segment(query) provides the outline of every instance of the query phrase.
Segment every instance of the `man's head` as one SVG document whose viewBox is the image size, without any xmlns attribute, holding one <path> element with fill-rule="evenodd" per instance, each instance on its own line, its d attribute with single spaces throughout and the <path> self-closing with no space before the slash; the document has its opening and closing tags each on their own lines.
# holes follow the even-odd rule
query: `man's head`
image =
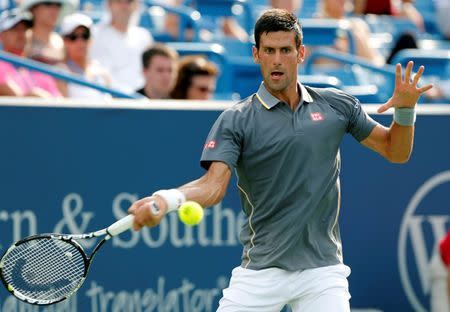
<svg viewBox="0 0 450 312">
<path fill-rule="evenodd" d="M 302 43 L 303 37 L 301 26 L 296 16 L 288 11 L 283 9 L 272 9 L 266 11 L 257 21 L 255 25 L 254 36 L 256 48 L 259 48 L 260 44 L 261 35 L 271 32 L 283 31 L 286 32 L 295 32 L 295 38 L 296 46 L 300 47 Z"/>
<path fill-rule="evenodd" d="M 53 31 L 57 24 L 59 19 L 75 10 L 76 6 L 76 1 L 66 0 L 22 0 L 20 7 L 22 11 L 28 11 L 33 14 L 34 22 L 34 27 L 43 29 L 47 29 Z"/>
<path fill-rule="evenodd" d="M 346 0 L 322 0 L 320 4 L 322 12 L 322 16 L 328 18 L 337 19 L 341 19 L 345 17 L 346 12 L 345 8 Z"/>
<path fill-rule="evenodd" d="M 216 82 L 218 74 L 218 70 L 215 64 L 200 56 L 191 55 L 193 56 L 187 56 L 182 59 L 179 64 L 178 75 L 176 84 L 172 93 L 172 98 L 177 99 L 206 100 L 211 99 L 216 89 Z"/>
<path fill-rule="evenodd" d="M 175 84 L 177 73 L 178 52 L 167 46 L 162 44 L 155 44 L 147 49 L 142 56 L 143 71 L 146 82 L 146 91 L 150 93 L 149 96 L 154 99 L 161 99 L 168 98 Z"/>
<path fill-rule="evenodd" d="M 18 55 L 22 55 L 25 48 L 26 42 L 26 31 L 32 27 L 32 17 L 30 13 L 22 12 L 18 9 L 14 9 L 9 11 L 3 11 L 0 15 L 0 42 L 2 43 L 4 51 Z"/>
<path fill-rule="evenodd" d="M 138 9 L 138 0 L 107 0 L 108 6 L 111 16 L 111 20 L 112 24 L 127 25 L 129 24 L 133 15 Z"/>
<path fill-rule="evenodd" d="M 285 10 L 277 9 L 272 9 L 265 12 L 257 21 L 255 27 L 255 39 L 256 45 L 252 50 L 254 61 L 261 65 L 261 70 L 266 88 L 273 94 L 290 90 L 296 90 L 297 83 L 298 65 L 304 61 L 305 49 L 302 43 L 302 31 L 298 19 L 291 13 Z"/>
</svg>

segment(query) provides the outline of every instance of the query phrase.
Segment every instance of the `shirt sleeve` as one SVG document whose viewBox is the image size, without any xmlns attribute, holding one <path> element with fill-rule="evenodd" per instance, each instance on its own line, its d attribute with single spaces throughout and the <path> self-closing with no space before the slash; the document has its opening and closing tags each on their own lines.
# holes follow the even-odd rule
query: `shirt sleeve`
<svg viewBox="0 0 450 312">
<path fill-rule="evenodd" d="M 233 171 L 237 164 L 240 154 L 242 142 L 241 141 L 242 136 L 240 134 L 239 127 L 236 120 L 237 111 L 227 110 L 221 114 L 214 124 L 209 133 L 205 143 L 200 163 L 203 168 L 208 169 L 213 161 L 220 161 L 226 163 L 232 171 Z"/>
<path fill-rule="evenodd" d="M 361 141 L 368 137 L 376 125 L 377 124 L 363 109 L 359 101 L 355 98 L 353 98 L 353 102 L 348 126 L 348 131 L 356 140 Z"/>
<path fill-rule="evenodd" d="M 443 261 L 447 267 L 450 266 L 450 231 L 449 231 L 446 236 L 440 243 L 440 253 Z"/>
<path fill-rule="evenodd" d="M 338 89 L 330 88 L 325 91 L 330 104 L 346 122 L 347 124 L 346 132 L 350 134 L 359 142 L 367 138 L 377 124 L 363 109 L 358 99 L 351 95 Z"/>
</svg>

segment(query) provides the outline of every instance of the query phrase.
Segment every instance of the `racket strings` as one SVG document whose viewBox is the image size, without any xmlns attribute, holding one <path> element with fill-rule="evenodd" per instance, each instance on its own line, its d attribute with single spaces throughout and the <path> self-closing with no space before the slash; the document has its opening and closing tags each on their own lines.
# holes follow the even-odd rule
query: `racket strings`
<svg viewBox="0 0 450 312">
<path fill-rule="evenodd" d="M 4 270 L 3 274 L 6 281 L 13 287 L 15 291 L 19 291 L 24 296 L 37 300 L 56 300 L 64 297 L 68 295 L 76 289 L 84 275 L 85 267 L 84 259 L 80 250 L 69 242 L 57 239 L 43 238 L 39 238 L 24 243 L 15 247 L 7 256 L 5 260 Z"/>
</svg>

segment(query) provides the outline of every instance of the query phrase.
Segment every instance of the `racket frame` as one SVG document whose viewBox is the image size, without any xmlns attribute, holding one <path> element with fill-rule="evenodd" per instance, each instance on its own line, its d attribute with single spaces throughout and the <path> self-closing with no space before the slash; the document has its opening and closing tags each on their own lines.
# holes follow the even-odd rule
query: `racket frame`
<svg viewBox="0 0 450 312">
<path fill-rule="evenodd" d="M 85 234 L 69 234 L 47 233 L 30 236 L 18 241 L 9 247 L 0 259 L 0 278 L 6 289 L 14 296 L 20 300 L 35 305 L 49 305 L 57 303 L 67 299 L 73 295 L 83 284 L 86 278 L 93 259 L 96 253 L 106 241 L 113 237 L 109 234 L 107 229 L 103 229 L 98 231 Z M 75 247 L 82 256 L 84 264 L 84 271 L 82 277 L 76 286 L 67 295 L 60 298 L 51 300 L 41 299 L 33 299 L 21 293 L 6 281 L 3 272 L 4 264 L 8 254 L 18 246 L 36 239 L 57 239 L 70 244 Z M 88 239 L 101 236 L 105 236 L 95 247 L 90 256 L 88 256 L 82 246 L 76 240 Z"/>
</svg>

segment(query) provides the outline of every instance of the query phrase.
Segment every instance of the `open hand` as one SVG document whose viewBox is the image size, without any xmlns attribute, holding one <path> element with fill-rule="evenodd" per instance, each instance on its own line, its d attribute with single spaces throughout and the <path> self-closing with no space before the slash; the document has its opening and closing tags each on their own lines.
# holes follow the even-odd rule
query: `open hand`
<svg viewBox="0 0 450 312">
<path fill-rule="evenodd" d="M 420 78 L 424 71 L 424 66 L 420 66 L 418 71 L 411 80 L 411 75 L 414 63 L 413 61 L 409 61 L 406 67 L 404 79 L 402 79 L 402 68 L 400 64 L 396 64 L 395 88 L 392 97 L 384 104 L 378 108 L 378 113 L 382 113 L 392 107 L 413 108 L 416 104 L 419 98 L 423 93 L 427 91 L 433 87 L 431 84 L 418 88 L 418 83 Z"/>
</svg>

